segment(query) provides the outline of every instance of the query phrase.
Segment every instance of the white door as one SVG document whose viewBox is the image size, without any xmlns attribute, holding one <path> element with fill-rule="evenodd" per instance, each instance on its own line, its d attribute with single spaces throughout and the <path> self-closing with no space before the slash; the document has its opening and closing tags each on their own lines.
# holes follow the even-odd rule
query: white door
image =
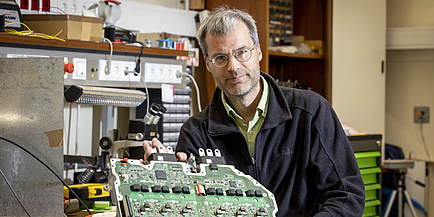
<svg viewBox="0 0 434 217">
<path fill-rule="evenodd" d="M 386 28 L 386 0 L 333 0 L 332 31 L 332 98 L 331 103 L 338 115 L 342 123 L 348 124 L 358 132 L 363 133 L 382 134 L 384 139 L 385 127 L 385 76 Z"/>
</svg>

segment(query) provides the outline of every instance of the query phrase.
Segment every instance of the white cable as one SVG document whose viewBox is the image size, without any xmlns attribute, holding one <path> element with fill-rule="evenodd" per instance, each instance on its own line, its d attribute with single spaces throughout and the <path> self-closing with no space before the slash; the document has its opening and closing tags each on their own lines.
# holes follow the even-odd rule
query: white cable
<svg viewBox="0 0 434 217">
<path fill-rule="evenodd" d="M 72 123 L 71 125 L 72 113 L 72 102 L 70 102 L 69 105 L 70 105 L 69 108 L 69 117 L 68 126 L 69 124 L 68 129 L 68 136 L 66 148 L 66 154 L 69 155 L 71 138 L 71 127 Z"/>
<path fill-rule="evenodd" d="M 176 73 L 176 77 L 179 78 L 183 76 L 188 76 L 192 81 L 195 87 L 197 96 L 197 103 L 199 112 L 203 111 L 202 110 L 201 107 L 200 98 L 200 94 L 198 86 L 193 76 L 192 77 L 189 73 L 185 72 L 182 72 L 178 70 Z"/>
<path fill-rule="evenodd" d="M 111 73 L 111 63 L 113 51 L 113 45 L 111 41 L 107 38 L 103 38 L 108 42 L 109 42 L 110 46 L 110 51 L 109 60 L 107 60 L 107 64 L 105 68 L 105 74 L 108 75 Z"/>
<path fill-rule="evenodd" d="M 77 111 L 76 124 L 75 141 L 75 155 L 78 155 L 78 135 L 80 128 L 79 124 L 80 122 L 80 108 L 81 108 L 80 104 L 77 104 Z"/>
<path fill-rule="evenodd" d="M 428 161 L 431 161 L 431 159 L 429 151 L 426 145 L 426 144 L 423 131 L 423 123 L 420 123 L 420 131 L 423 145 L 427 155 L 428 159 Z"/>
<path fill-rule="evenodd" d="M 145 79 L 143 75 L 139 72 L 139 74 L 135 73 L 137 72 L 132 71 L 124 70 L 125 75 L 128 75 L 128 73 L 133 73 L 135 75 L 139 75 L 141 78 L 143 82 L 145 87 L 146 97 L 147 103 L 145 116 L 149 111 L 149 106 L 150 108 L 149 101 L 149 94 L 147 84 L 145 81 Z"/>
<path fill-rule="evenodd" d="M 144 77 L 140 72 L 141 70 L 138 72 L 135 71 L 137 67 L 137 65 L 136 66 L 136 68 L 131 71 L 126 69 L 124 70 L 124 74 L 127 75 L 130 73 L 140 76 L 144 84 L 145 88 L 147 104 L 146 107 L 146 111 L 145 116 L 149 111 L 149 106 L 150 108 L 149 101 L 149 94 L 147 84 Z M 140 64 L 140 55 L 138 60 L 137 58 L 136 64 L 139 64 Z M 140 67 L 139 68 L 140 70 Z"/>
<path fill-rule="evenodd" d="M 149 111 L 149 106 L 150 108 L 149 103 L 149 97 L 148 88 L 143 75 L 141 74 L 139 74 L 141 78 L 143 81 L 145 88 L 145 90 L 147 97 L 146 96 L 147 103 L 145 116 Z"/>
</svg>

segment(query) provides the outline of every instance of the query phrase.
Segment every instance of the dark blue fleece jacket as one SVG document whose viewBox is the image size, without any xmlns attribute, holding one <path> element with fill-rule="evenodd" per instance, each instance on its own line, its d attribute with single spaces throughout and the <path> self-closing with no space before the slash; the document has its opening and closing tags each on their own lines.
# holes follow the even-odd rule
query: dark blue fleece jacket
<svg viewBox="0 0 434 217">
<path fill-rule="evenodd" d="M 227 114 L 221 99 L 221 90 L 216 88 L 212 101 L 203 111 L 191 117 L 182 127 L 177 146 L 176 151 L 198 156 L 198 148 L 209 149 L 219 149 L 227 164 L 233 165 L 239 170 L 250 175 L 275 194 L 279 211 L 277 215 L 282 217 L 315 216 L 345 217 L 362 216 L 364 208 L 365 197 L 364 184 L 351 146 L 331 105 L 319 95 L 311 91 L 279 87 L 271 76 L 261 73 L 268 83 L 269 87 L 269 105 L 267 115 L 261 129 L 256 138 L 255 155 L 254 160 L 250 156 L 246 140 L 234 121 Z"/>
</svg>

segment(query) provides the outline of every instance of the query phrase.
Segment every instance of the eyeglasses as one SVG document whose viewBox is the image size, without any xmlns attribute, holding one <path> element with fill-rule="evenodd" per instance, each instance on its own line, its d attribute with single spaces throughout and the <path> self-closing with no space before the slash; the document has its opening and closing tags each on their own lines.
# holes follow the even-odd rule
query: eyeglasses
<svg viewBox="0 0 434 217">
<path fill-rule="evenodd" d="M 245 62 L 249 60 L 251 58 L 253 49 L 255 48 L 254 43 L 251 48 L 247 48 L 236 50 L 234 51 L 232 55 L 221 54 L 217 55 L 208 61 L 212 62 L 214 66 L 220 68 L 224 67 L 228 64 L 230 56 L 234 56 L 237 61 L 241 62 Z"/>
</svg>

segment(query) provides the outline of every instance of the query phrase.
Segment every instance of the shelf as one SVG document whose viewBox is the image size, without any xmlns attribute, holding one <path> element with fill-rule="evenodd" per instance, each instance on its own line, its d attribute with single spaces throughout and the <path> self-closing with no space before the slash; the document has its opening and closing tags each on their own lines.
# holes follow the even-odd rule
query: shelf
<svg viewBox="0 0 434 217">
<path fill-rule="evenodd" d="M 306 59 L 323 59 L 325 58 L 324 55 L 315 55 L 305 54 L 291 53 L 287 53 L 270 50 L 268 52 L 270 57 L 284 57 L 289 58 Z"/>
<path fill-rule="evenodd" d="M 17 47 L 39 49 L 49 49 L 65 51 L 70 51 L 92 53 L 102 53 L 106 54 L 110 51 L 110 47 L 109 43 L 105 42 L 84 41 L 76 40 L 67 40 L 63 41 L 57 40 L 51 40 L 34 37 L 26 36 L 20 36 L 12 34 L 4 33 L 0 33 L 0 46 L 9 47 Z M 188 57 L 194 56 L 194 52 L 179 50 L 174 50 L 158 48 L 149 48 L 145 47 L 143 51 L 143 56 L 158 56 L 169 57 L 184 56 Z M 136 46 L 113 43 L 113 54 L 133 54 L 135 55 L 141 52 L 141 46 Z"/>
<path fill-rule="evenodd" d="M 434 49 L 434 27 L 428 26 L 430 27 L 410 27 L 388 28 L 387 31 L 387 44 L 386 46 L 387 50 L 406 50 L 429 49 Z"/>
</svg>

